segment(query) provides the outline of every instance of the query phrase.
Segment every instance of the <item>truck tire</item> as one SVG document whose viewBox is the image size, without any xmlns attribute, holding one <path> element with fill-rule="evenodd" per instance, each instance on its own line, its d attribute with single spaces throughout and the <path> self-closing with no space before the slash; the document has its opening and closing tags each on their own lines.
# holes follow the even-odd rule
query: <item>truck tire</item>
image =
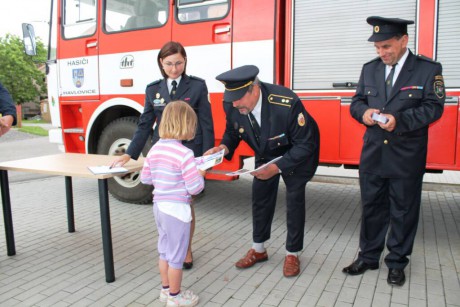
<svg viewBox="0 0 460 307">
<path fill-rule="evenodd" d="M 136 117 L 123 117 L 113 121 L 104 128 L 98 142 L 97 149 L 97 154 L 120 155 L 125 153 L 137 128 L 138 118 Z M 152 186 L 142 184 L 140 181 L 140 171 L 123 176 L 117 176 L 108 180 L 108 188 L 110 193 L 117 199 L 124 202 L 139 204 L 145 204 L 152 203 Z M 146 156 L 148 152 L 151 143 L 151 139 L 149 138 L 141 154 L 141 156 Z"/>
</svg>

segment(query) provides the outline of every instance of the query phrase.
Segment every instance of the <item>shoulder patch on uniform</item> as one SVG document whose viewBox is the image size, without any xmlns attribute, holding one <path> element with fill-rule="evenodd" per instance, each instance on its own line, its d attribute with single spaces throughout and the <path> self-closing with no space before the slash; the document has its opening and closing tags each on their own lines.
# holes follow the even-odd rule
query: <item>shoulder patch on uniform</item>
<svg viewBox="0 0 460 307">
<path fill-rule="evenodd" d="M 419 59 L 427 61 L 433 63 L 437 63 L 437 62 L 430 58 L 421 54 L 418 54 L 417 57 Z"/>
<path fill-rule="evenodd" d="M 157 84 L 158 84 L 163 80 L 161 79 L 154 81 L 148 84 L 147 87 Z"/>
<path fill-rule="evenodd" d="M 435 78 L 435 80 L 433 84 L 433 89 L 436 96 L 440 99 L 444 98 L 445 96 L 445 89 L 443 77 L 442 75 L 436 75 Z"/>
<path fill-rule="evenodd" d="M 190 75 L 189 77 L 192 79 L 200 81 L 205 82 L 205 80 L 201 78 L 194 76 Z"/>
<path fill-rule="evenodd" d="M 297 119 L 298 124 L 301 128 L 302 127 L 305 125 L 306 121 L 306 120 L 303 114 L 301 113 L 299 113 Z"/>
<path fill-rule="evenodd" d="M 270 94 L 268 97 L 268 99 L 269 103 L 283 106 L 290 107 L 293 100 L 293 97 L 281 96 L 283 95 Z"/>
</svg>

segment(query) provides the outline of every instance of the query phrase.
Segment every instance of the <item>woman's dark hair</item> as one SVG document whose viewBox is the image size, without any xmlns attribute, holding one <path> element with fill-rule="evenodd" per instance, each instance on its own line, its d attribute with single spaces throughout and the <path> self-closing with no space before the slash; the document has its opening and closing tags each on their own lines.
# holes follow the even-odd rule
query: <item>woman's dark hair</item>
<svg viewBox="0 0 460 307">
<path fill-rule="evenodd" d="M 160 60 L 165 58 L 171 55 L 179 53 L 182 55 L 185 61 L 184 66 L 184 70 L 182 74 L 182 76 L 186 74 L 187 57 L 185 49 L 179 42 L 170 41 L 164 45 L 158 53 L 157 62 L 162 75 L 164 78 L 168 78 L 168 76 L 165 72 L 162 65 Z"/>
</svg>

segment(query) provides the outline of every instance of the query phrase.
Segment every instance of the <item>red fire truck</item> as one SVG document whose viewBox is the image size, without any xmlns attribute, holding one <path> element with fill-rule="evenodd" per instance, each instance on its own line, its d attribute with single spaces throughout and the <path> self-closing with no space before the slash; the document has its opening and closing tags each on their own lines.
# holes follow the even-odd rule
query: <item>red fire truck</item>
<svg viewBox="0 0 460 307">
<path fill-rule="evenodd" d="M 447 96 L 444 114 L 430 129 L 427 169 L 435 171 L 460 169 L 458 101 L 460 93 L 460 62 L 457 58 L 460 52 L 460 4 L 455 0 L 339 0 L 335 1 L 309 0 L 53 0 L 51 9 L 47 82 L 52 121 L 56 129 L 50 132 L 50 141 L 62 143 L 66 152 L 112 154 L 125 150 L 135 130 L 138 118 L 143 109 L 145 88 L 147 84 L 162 77 L 155 61 L 158 51 L 167 40 L 180 41 L 186 48 L 188 56 L 188 73 L 205 79 L 209 90 L 217 145 L 224 131 L 225 121 L 222 102 L 223 87 L 214 77 L 222 72 L 246 64 L 253 64 L 260 67 L 260 80 L 286 86 L 294 90 L 319 124 L 321 135 L 320 161 L 324 164 L 357 167 L 364 128 L 349 116 L 349 106 L 363 64 L 376 56 L 373 44 L 366 41 L 372 30 L 365 20 L 370 14 L 415 20 L 415 26 L 409 26 L 410 48 L 413 52 L 433 58 L 443 64 Z M 140 184 L 138 174 L 113 179 L 109 184 L 110 192 L 119 199 L 130 202 L 143 202 L 150 197 L 150 191 Z M 240 169 L 243 158 L 254 155 L 249 146 L 242 144 L 231 162 L 225 162 L 207 176 L 211 179 L 227 179 L 221 172 Z M 25 25 L 26 50 L 33 50 L 34 36 L 30 25 Z"/>
</svg>

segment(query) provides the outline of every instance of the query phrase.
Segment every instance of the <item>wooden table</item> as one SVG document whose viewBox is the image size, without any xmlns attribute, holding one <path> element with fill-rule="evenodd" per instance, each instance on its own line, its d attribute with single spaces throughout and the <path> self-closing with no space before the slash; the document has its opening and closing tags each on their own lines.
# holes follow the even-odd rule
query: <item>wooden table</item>
<svg viewBox="0 0 460 307">
<path fill-rule="evenodd" d="M 68 229 L 69 232 L 75 232 L 75 228 L 72 185 L 72 177 L 78 177 L 98 179 L 100 209 L 102 236 L 103 250 L 106 280 L 109 283 L 115 281 L 111 228 L 107 179 L 121 174 L 103 174 L 95 175 L 88 168 L 88 166 L 108 165 L 114 160 L 113 156 L 104 155 L 82 154 L 64 153 L 59 154 L 26 159 L 4 162 L 0 162 L 0 180 L 7 249 L 8 256 L 12 256 L 16 254 L 9 188 L 8 175 L 8 170 L 13 171 L 17 171 L 65 176 L 66 199 L 67 203 Z M 123 174 L 129 173 L 141 170 L 143 163 L 143 158 L 136 161 L 132 160 L 123 166 L 129 171 Z"/>
</svg>

